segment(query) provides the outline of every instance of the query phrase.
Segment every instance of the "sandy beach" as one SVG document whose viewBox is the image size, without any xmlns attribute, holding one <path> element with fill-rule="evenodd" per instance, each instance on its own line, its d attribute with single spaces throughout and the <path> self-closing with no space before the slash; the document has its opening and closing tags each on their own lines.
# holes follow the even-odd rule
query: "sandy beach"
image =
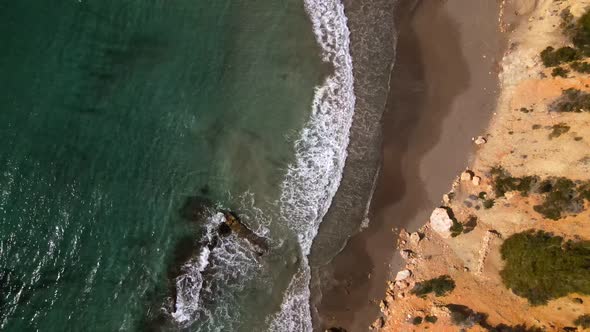
<svg viewBox="0 0 590 332">
<path fill-rule="evenodd" d="M 371 206 L 370 224 L 364 231 L 351 238 L 344 249 L 329 265 L 333 283 L 321 290 L 323 297 L 317 308 L 322 329 L 335 326 L 352 331 L 366 331 L 379 312 L 378 301 L 384 294 L 386 279 L 401 267 L 402 261 L 394 249 L 399 229 L 404 228 L 413 231 L 426 222 L 429 214 L 440 202 L 441 195 L 448 191 L 453 180 L 468 163 L 474 149 L 471 138 L 480 134 L 487 125 L 495 107 L 498 91 L 498 64 L 504 51 L 504 36 L 499 32 L 498 23 L 499 4 L 495 2 L 467 2 L 458 0 L 414 2 L 401 0 L 396 11 L 398 35 L 395 64 L 391 77 L 387 109 L 382 120 L 383 139 L 381 172 Z"/>
</svg>

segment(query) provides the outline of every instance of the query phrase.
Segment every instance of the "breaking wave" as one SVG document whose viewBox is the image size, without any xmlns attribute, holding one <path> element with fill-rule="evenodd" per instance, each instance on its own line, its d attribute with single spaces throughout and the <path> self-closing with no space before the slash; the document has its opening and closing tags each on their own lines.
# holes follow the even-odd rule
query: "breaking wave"
<svg viewBox="0 0 590 332">
<path fill-rule="evenodd" d="M 214 331 L 238 325 L 241 318 L 236 311 L 227 310 L 238 300 L 234 296 L 239 291 L 253 278 L 257 275 L 256 271 L 260 269 L 260 264 L 256 258 L 250 244 L 232 234 L 226 237 L 217 237 L 218 227 L 226 219 L 222 213 L 215 213 L 206 220 L 204 233 L 198 241 L 200 245 L 199 253 L 192 259 L 182 266 L 181 273 L 175 280 L 176 290 L 175 307 L 170 314 L 174 320 L 182 327 L 187 327 L 198 320 L 204 323 L 203 330 Z M 216 245 L 212 249 L 207 245 L 216 241 Z M 224 302 L 224 306 L 214 305 L 215 302 Z"/>
<path fill-rule="evenodd" d="M 312 326 L 309 302 L 310 296 L 309 284 L 310 280 L 310 270 L 307 259 L 313 240 L 339 186 L 347 154 L 347 150 L 355 103 L 353 83 L 352 61 L 349 49 L 349 32 L 343 5 L 340 0 L 304 0 L 306 11 L 311 20 L 316 39 L 321 47 L 321 59 L 333 65 L 334 71 L 315 92 L 312 108 L 311 116 L 295 144 L 296 162 L 289 166 L 282 188 L 280 207 L 282 219 L 297 234 L 303 257 L 299 270 L 291 281 L 284 296 L 280 311 L 270 318 L 270 331 L 312 331 Z"/>
</svg>

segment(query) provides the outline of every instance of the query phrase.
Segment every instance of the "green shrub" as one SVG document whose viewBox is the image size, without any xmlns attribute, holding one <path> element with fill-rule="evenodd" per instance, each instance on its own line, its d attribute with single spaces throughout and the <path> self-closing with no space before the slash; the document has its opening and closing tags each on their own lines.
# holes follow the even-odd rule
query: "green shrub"
<svg viewBox="0 0 590 332">
<path fill-rule="evenodd" d="M 451 322 L 456 325 L 463 328 L 470 328 L 477 324 L 488 325 L 484 322 L 487 320 L 487 314 L 476 312 L 468 307 L 463 305 L 455 304 L 450 304 L 445 307 L 450 310 L 450 314 Z"/>
<path fill-rule="evenodd" d="M 572 63 L 571 62 L 570 67 L 575 71 L 581 73 L 590 73 L 590 63 L 584 62 L 576 61 Z"/>
<path fill-rule="evenodd" d="M 554 77 L 559 76 L 564 78 L 568 78 L 567 77 L 570 71 L 561 67 L 557 67 L 553 69 L 551 74 L 553 78 Z"/>
<path fill-rule="evenodd" d="M 423 319 L 421 318 L 423 317 L 418 316 L 413 318 L 412 323 L 414 325 L 419 325 L 421 324 Z"/>
<path fill-rule="evenodd" d="M 412 289 L 411 293 L 420 296 L 425 296 L 428 294 L 433 293 L 437 296 L 444 296 L 450 292 L 455 289 L 455 284 L 454 280 L 447 275 L 444 275 L 425 281 L 417 283 L 413 289 Z"/>
<path fill-rule="evenodd" d="M 425 321 L 429 323 L 432 323 L 433 324 L 437 322 L 438 318 L 436 316 L 432 315 L 428 315 L 425 317 Z"/>
<path fill-rule="evenodd" d="M 486 199 L 485 201 L 484 199 L 483 206 L 485 209 L 489 209 L 493 207 L 495 203 L 495 200 L 493 199 Z"/>
<path fill-rule="evenodd" d="M 540 180 L 538 176 L 513 177 L 506 171 L 501 167 L 493 167 L 490 172 L 492 176 L 494 190 L 496 197 L 503 197 L 506 192 L 513 191 L 519 191 L 523 196 L 527 196 L 532 190 L 535 186 Z"/>
<path fill-rule="evenodd" d="M 590 11 L 588 11 L 583 15 L 581 16 L 577 23 L 572 39 L 573 44 L 579 49 L 586 55 L 590 55 Z"/>
<path fill-rule="evenodd" d="M 533 305 L 541 305 L 552 299 L 558 298 L 573 293 L 590 294 L 589 266 L 590 262 L 590 241 L 571 241 L 564 242 L 562 237 L 557 236 L 541 231 L 530 230 L 512 235 L 502 244 L 501 251 L 502 258 L 505 262 L 505 267 L 500 273 L 504 284 L 517 295 L 525 298 Z"/>
<path fill-rule="evenodd" d="M 580 213 L 584 208 L 584 195 L 585 191 L 579 191 L 575 184 L 572 180 L 562 177 L 557 178 L 549 178 L 541 182 L 539 188 L 538 192 L 545 195 L 544 200 L 542 204 L 533 206 L 533 209 L 548 219 L 557 220 L 565 216 L 565 214 Z"/>
<path fill-rule="evenodd" d="M 553 103 L 550 107 L 551 111 L 560 112 L 580 112 L 584 111 L 586 112 L 590 111 L 590 93 L 579 91 L 581 90 L 571 88 L 563 91 L 561 97 Z"/>
<path fill-rule="evenodd" d="M 566 36 L 571 37 L 575 34 L 576 29 L 576 25 L 574 21 L 574 17 L 569 8 L 565 8 L 560 14 L 561 20 L 560 27 L 563 31 Z"/>
<path fill-rule="evenodd" d="M 589 314 L 586 314 L 579 316 L 573 323 L 578 326 L 580 326 L 585 329 L 586 329 L 590 328 L 590 316 Z"/>
<path fill-rule="evenodd" d="M 450 228 L 452 238 L 453 237 L 455 237 L 459 235 L 463 232 L 464 228 L 462 224 L 457 221 L 453 219 L 453 224 Z"/>
<path fill-rule="evenodd" d="M 543 64 L 547 67 L 552 67 L 560 65 L 560 64 L 570 62 L 581 59 L 581 53 L 577 50 L 573 48 L 569 47 L 562 47 L 556 50 L 550 46 L 543 50 L 540 54 Z"/>
<path fill-rule="evenodd" d="M 552 131 L 549 135 L 549 139 L 557 138 L 558 137 L 565 133 L 566 133 L 570 130 L 570 126 L 569 126 L 564 123 L 560 123 L 552 126 Z"/>
</svg>

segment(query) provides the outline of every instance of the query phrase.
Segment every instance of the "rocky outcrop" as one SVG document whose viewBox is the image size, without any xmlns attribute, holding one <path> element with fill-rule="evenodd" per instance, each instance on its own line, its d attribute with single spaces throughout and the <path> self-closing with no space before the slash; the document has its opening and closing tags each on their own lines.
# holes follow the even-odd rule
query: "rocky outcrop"
<svg viewBox="0 0 590 332">
<path fill-rule="evenodd" d="M 451 233 L 450 229 L 453 225 L 453 221 L 450 216 L 448 210 L 444 208 L 435 208 L 430 217 L 430 224 L 433 230 L 435 231 L 443 237 L 446 238 L 450 237 Z"/>
<path fill-rule="evenodd" d="M 237 215 L 231 212 L 227 211 L 223 211 L 225 218 L 225 222 L 221 225 L 227 225 L 225 233 L 230 234 L 226 231 L 228 226 L 230 231 L 234 233 L 239 237 L 243 238 L 249 242 L 254 248 L 258 255 L 262 255 L 268 252 L 269 248 L 268 244 L 265 238 L 258 235 L 244 224 L 245 223 L 241 222 Z M 220 229 L 222 227 L 220 224 Z"/>
</svg>

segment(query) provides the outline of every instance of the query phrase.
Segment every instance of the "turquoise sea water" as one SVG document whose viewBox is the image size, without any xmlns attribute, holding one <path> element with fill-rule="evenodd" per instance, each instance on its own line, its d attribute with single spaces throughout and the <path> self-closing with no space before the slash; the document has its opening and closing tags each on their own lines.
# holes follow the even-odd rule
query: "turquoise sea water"
<svg viewBox="0 0 590 332">
<path fill-rule="evenodd" d="M 116 0 L 62 0 L 44 1 L 23 0 L 0 3 L 0 74 L 0 331 L 105 331 L 126 330 L 256 331 L 267 329 L 270 315 L 277 311 L 300 258 L 296 233 L 279 220 L 278 201 L 287 166 L 294 161 L 294 143 L 310 114 L 314 88 L 322 82 L 324 71 L 310 22 L 300 0 L 212 0 Z M 197 260 L 207 253 L 197 251 L 194 262 L 183 270 L 185 277 L 175 288 L 168 277 L 171 264 L 187 238 L 196 243 L 208 237 L 215 218 L 196 224 L 181 219 L 178 212 L 186 197 L 197 194 L 206 196 L 223 208 L 235 209 L 252 228 L 270 239 L 272 252 L 262 259 L 255 257 L 244 242 L 231 236 L 208 255 L 206 270 Z M 172 287 L 187 301 L 182 312 L 170 307 Z"/>
</svg>

